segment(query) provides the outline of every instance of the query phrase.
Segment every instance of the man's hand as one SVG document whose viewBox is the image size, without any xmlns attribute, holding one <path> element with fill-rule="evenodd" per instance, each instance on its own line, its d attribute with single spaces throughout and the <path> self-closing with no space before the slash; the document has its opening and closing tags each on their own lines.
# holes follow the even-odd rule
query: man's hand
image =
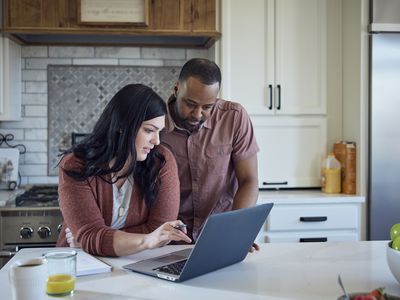
<svg viewBox="0 0 400 300">
<path fill-rule="evenodd" d="M 250 253 L 256 252 L 260 250 L 260 248 L 258 244 L 254 243 L 253 243 L 249 250 Z"/>
</svg>

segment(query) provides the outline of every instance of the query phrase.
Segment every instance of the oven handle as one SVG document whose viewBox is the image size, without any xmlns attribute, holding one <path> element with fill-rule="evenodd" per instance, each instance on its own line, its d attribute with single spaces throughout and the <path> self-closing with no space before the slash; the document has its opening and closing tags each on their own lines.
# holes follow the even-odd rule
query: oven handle
<svg viewBox="0 0 400 300">
<path fill-rule="evenodd" d="M 0 257 L 3 258 L 7 258 L 12 257 L 18 252 L 16 251 L 0 251 Z"/>
</svg>

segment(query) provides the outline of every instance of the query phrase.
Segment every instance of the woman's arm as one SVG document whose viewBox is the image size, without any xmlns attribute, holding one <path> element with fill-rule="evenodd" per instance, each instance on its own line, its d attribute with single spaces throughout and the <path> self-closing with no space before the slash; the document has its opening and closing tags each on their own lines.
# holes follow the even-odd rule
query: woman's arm
<svg viewBox="0 0 400 300">
<path fill-rule="evenodd" d="M 79 161 L 72 155 L 67 155 L 60 164 L 59 177 L 59 201 L 64 220 L 64 228 L 69 228 L 73 234 L 76 242 L 80 244 L 85 251 L 95 255 L 112 256 L 116 256 L 113 246 L 114 230 L 105 225 L 105 219 L 103 213 L 110 209 L 108 205 L 112 208 L 112 201 L 110 204 L 104 203 L 100 203 L 96 189 L 96 178 L 84 181 L 78 181 L 67 175 L 62 168 L 70 170 L 80 167 Z M 107 195 L 102 195 L 102 197 L 107 197 Z"/>
<path fill-rule="evenodd" d="M 101 204 L 97 198 L 95 184 L 96 179 L 92 179 L 92 181 L 78 182 L 67 175 L 60 169 L 60 181 L 59 185 L 60 205 L 66 225 L 65 227 L 69 227 L 77 244 L 81 246 L 85 251 L 95 255 L 108 256 L 119 256 L 133 254 L 144 250 L 163 246 L 172 241 L 178 241 L 182 240 L 189 243 L 192 241 L 185 235 L 186 230 L 181 231 L 173 227 L 183 223 L 179 221 L 171 221 L 176 219 L 178 207 L 179 193 L 179 185 L 177 186 L 178 190 L 178 195 L 172 203 L 175 205 L 169 206 L 171 201 L 162 202 L 156 205 L 150 214 L 149 221 L 144 227 L 148 230 L 147 234 L 141 233 L 130 233 L 112 229 L 106 225 L 104 213 L 110 214 L 109 218 L 111 218 L 113 202 L 112 198 L 103 200 Z M 102 197 L 107 197 L 107 188 L 103 193 Z M 165 186 L 169 186 L 163 178 L 162 180 Z M 171 176 L 167 171 L 163 176 Z M 171 188 L 170 196 L 175 193 Z M 110 197 L 112 197 L 112 191 L 110 191 Z M 175 160 L 173 163 L 176 169 Z M 163 183 L 160 188 L 163 189 Z M 165 223 L 164 219 L 169 221 Z M 102 182 L 104 186 L 108 186 Z"/>
<path fill-rule="evenodd" d="M 184 241 L 191 244 L 191 240 L 186 234 L 186 229 L 184 228 L 181 230 L 177 228 L 178 225 L 183 224 L 181 221 L 170 221 L 172 222 L 167 222 L 162 225 L 154 231 L 148 234 L 141 234 L 131 233 L 120 231 L 116 231 L 114 237 L 114 243 L 115 251 L 117 256 L 123 256 L 133 254 L 141 251 L 147 249 L 151 249 L 164 246 L 173 241 Z"/>
<path fill-rule="evenodd" d="M 123 231 L 134 233 L 148 233 L 153 231 L 166 222 L 176 220 L 179 212 L 180 196 L 180 189 L 177 165 L 173 154 L 165 146 L 158 146 L 159 151 L 165 157 L 165 164 L 160 172 L 160 189 L 157 195 L 154 206 L 149 210 L 148 219 L 144 224 L 133 226 L 125 227 Z"/>
</svg>

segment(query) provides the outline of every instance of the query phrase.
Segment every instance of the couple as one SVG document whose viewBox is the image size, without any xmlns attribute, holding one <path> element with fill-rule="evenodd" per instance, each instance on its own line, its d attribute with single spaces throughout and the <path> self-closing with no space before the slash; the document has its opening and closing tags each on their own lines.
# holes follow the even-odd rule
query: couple
<svg viewBox="0 0 400 300">
<path fill-rule="evenodd" d="M 64 222 L 57 246 L 78 245 L 91 254 L 103 256 L 123 256 L 166 245 L 172 241 L 190 243 L 196 240 L 205 221 L 209 214 L 255 205 L 258 194 L 257 155 L 258 150 L 249 116 L 239 104 L 217 99 L 221 81 L 221 72 L 215 63 L 205 59 L 191 59 L 183 66 L 171 97 L 166 104 L 151 88 L 138 84 L 127 85 L 117 92 L 106 107 L 89 136 L 80 143 L 65 153 L 60 163 L 59 182 L 59 200 Z"/>
</svg>

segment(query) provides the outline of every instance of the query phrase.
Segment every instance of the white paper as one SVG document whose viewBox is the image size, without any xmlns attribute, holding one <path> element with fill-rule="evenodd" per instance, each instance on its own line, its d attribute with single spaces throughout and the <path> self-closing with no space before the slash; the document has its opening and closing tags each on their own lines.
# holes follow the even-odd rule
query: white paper
<svg viewBox="0 0 400 300">
<path fill-rule="evenodd" d="M 111 266 L 105 263 L 99 259 L 81 250 L 77 250 L 78 253 L 77 258 L 77 276 L 81 276 L 102 273 L 111 272 L 112 268 Z"/>
</svg>

